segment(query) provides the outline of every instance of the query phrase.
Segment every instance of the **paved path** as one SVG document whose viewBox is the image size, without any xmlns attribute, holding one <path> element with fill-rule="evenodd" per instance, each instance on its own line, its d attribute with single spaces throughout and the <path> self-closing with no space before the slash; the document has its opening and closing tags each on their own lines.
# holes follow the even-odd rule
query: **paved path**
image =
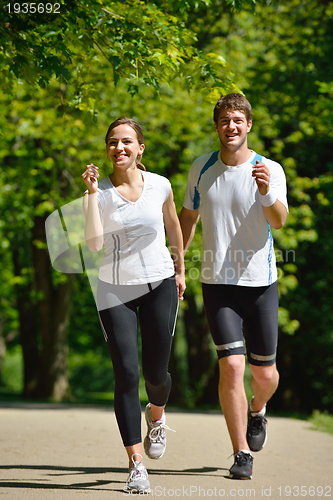
<svg viewBox="0 0 333 500">
<path fill-rule="evenodd" d="M 178 433 L 167 432 L 168 446 L 164 457 L 157 461 L 146 459 L 145 464 L 148 469 L 152 492 L 149 498 L 189 498 L 196 499 L 219 498 L 236 498 L 283 499 L 296 497 L 310 499 L 333 499 L 333 436 L 310 429 L 310 425 L 303 421 L 272 417 L 268 417 L 268 440 L 264 449 L 255 455 L 253 481 L 231 480 L 227 478 L 228 470 L 233 463 L 230 444 L 223 415 L 216 413 L 188 413 L 169 410 L 167 414 L 167 424 Z M 121 491 L 127 477 L 127 461 L 118 432 L 113 411 L 107 408 L 28 404 L 0 404 L 0 500 L 109 500 L 130 497 Z"/>
</svg>

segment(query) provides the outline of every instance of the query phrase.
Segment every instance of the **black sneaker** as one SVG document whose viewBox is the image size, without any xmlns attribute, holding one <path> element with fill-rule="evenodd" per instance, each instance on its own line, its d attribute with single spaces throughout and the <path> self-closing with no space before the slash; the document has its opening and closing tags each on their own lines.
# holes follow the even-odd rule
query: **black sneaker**
<svg viewBox="0 0 333 500">
<path fill-rule="evenodd" d="M 260 451 L 264 446 L 266 442 L 267 438 L 267 428 L 266 430 L 267 421 L 264 416 L 256 415 L 252 415 L 250 411 L 248 411 L 248 417 L 247 432 L 246 436 L 249 447 L 251 451 Z"/>
<path fill-rule="evenodd" d="M 235 460 L 234 465 L 230 468 L 229 473 L 229 478 L 234 479 L 246 479 L 244 480 L 252 479 L 252 474 L 253 458 L 250 453 L 246 453 L 242 451 L 238 451 L 235 455 Z"/>
</svg>

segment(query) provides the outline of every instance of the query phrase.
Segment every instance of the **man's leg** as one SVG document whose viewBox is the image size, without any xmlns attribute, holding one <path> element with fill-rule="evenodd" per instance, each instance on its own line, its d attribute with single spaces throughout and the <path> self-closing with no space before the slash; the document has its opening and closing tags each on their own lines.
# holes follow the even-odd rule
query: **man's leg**
<svg viewBox="0 0 333 500">
<path fill-rule="evenodd" d="M 247 415 L 247 400 L 244 388 L 245 354 L 242 325 L 242 297 L 240 287 L 231 285 L 203 285 L 203 295 L 206 313 L 213 340 L 215 344 L 219 360 L 220 379 L 219 384 L 219 395 L 221 407 L 226 421 L 234 453 L 234 463 L 229 471 L 229 477 L 237 479 L 251 479 L 253 459 L 246 437 Z"/>
<path fill-rule="evenodd" d="M 268 366 L 256 366 L 251 364 L 250 366 L 252 374 L 251 385 L 252 391 L 254 396 L 251 402 L 251 407 L 254 412 L 260 412 L 275 392 L 278 386 L 279 380 L 279 374 L 276 367 L 276 364 Z"/>
<path fill-rule="evenodd" d="M 220 377 L 219 384 L 219 395 L 221 407 L 226 420 L 227 425 L 233 448 L 234 453 L 240 450 L 250 450 L 246 438 L 247 416 L 248 405 L 244 387 L 245 355 L 230 355 L 219 360 Z"/>
<path fill-rule="evenodd" d="M 253 397 L 250 403 L 248 415 L 247 438 L 249 446 L 252 451 L 260 451 L 265 445 L 267 437 L 267 431 L 266 427 L 267 423 L 265 416 L 266 408 L 266 404 L 275 392 L 277 388 L 279 380 L 279 375 L 276 366 L 276 355 L 278 339 L 278 295 L 277 284 L 276 282 L 266 287 L 254 287 L 248 293 L 247 313 L 244 318 L 244 334 L 246 339 L 248 359 L 252 374 L 251 385 L 253 393 Z"/>
<path fill-rule="evenodd" d="M 242 312 L 239 303 L 239 292 L 241 287 L 230 285 L 203 284 L 202 288 L 206 314 L 213 340 L 216 347 L 219 360 L 220 379 L 219 384 L 219 395 L 221 407 L 226 420 L 234 452 L 249 449 L 246 439 L 247 411 L 247 401 L 244 388 L 245 354 L 242 326 Z"/>
<path fill-rule="evenodd" d="M 252 372 L 251 386 L 253 393 L 253 398 L 251 399 L 248 411 L 247 436 L 247 441 L 249 446 L 252 451 L 260 451 L 265 445 L 267 438 L 267 431 L 266 427 L 267 423 L 265 416 L 266 410 L 266 404 L 272 396 L 277 388 L 279 380 L 279 375 L 275 363 L 272 365 L 262 366 L 250 365 Z"/>
</svg>

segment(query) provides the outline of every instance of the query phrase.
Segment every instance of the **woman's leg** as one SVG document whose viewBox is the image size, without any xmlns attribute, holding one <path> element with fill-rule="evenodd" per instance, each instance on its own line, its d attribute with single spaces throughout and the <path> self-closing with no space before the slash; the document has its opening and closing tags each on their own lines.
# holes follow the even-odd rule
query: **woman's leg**
<svg viewBox="0 0 333 500">
<path fill-rule="evenodd" d="M 142 365 L 143 375 L 145 380 L 147 393 L 151 406 L 153 419 L 158 420 L 163 414 L 164 407 L 168 399 L 171 388 L 171 378 L 168 372 L 168 365 L 173 339 L 178 307 L 178 301 L 177 288 L 173 277 L 164 280 L 161 284 L 144 297 L 139 308 L 139 317 L 141 330 L 142 346 Z"/>
<path fill-rule="evenodd" d="M 102 325 L 107 339 L 107 343 L 113 364 L 115 383 L 114 408 L 119 428 L 124 445 L 128 449 L 128 453 L 140 453 L 141 439 L 141 408 L 138 391 L 140 376 L 140 371 L 137 347 L 137 313 L 135 305 L 128 303 L 100 311 L 99 313 Z M 130 448 L 137 445 L 138 449 Z"/>
<path fill-rule="evenodd" d="M 166 439 L 165 432 L 168 428 L 165 423 L 164 408 L 169 396 L 171 388 L 171 378 L 168 372 L 168 365 L 173 338 L 178 306 L 178 298 L 177 289 L 174 278 L 164 280 L 160 285 L 145 296 L 139 307 L 139 313 L 142 343 L 142 367 L 145 380 L 147 394 L 150 402 L 145 411 L 145 417 L 147 425 L 147 434 L 144 441 L 144 446 L 147 456 L 152 459 L 158 459 L 164 454 L 166 447 Z"/>
</svg>

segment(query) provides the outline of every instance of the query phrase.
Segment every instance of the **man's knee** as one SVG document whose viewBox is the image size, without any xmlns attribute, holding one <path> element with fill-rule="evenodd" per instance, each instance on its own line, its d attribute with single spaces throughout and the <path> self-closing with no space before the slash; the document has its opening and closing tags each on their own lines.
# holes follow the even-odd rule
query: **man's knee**
<svg viewBox="0 0 333 500">
<path fill-rule="evenodd" d="M 227 382 L 237 381 L 242 378 L 243 380 L 245 368 L 245 355 L 232 355 L 223 357 L 219 360 L 220 378 L 221 381 L 229 381 Z"/>
<path fill-rule="evenodd" d="M 261 384 L 268 384 L 272 382 L 272 381 L 277 382 L 278 382 L 279 378 L 279 374 L 277 370 L 276 364 L 272 365 L 266 366 L 260 366 L 250 365 L 252 375 L 257 382 Z"/>
</svg>

